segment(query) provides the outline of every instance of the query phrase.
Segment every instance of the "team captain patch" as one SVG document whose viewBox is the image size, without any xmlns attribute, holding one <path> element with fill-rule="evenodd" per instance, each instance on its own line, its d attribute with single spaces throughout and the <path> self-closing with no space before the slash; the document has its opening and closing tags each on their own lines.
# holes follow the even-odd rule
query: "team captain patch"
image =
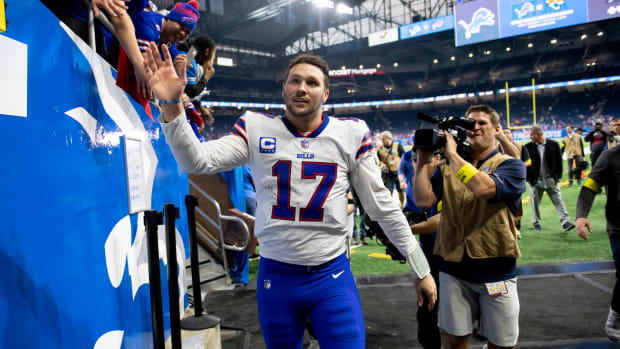
<svg viewBox="0 0 620 349">
<path fill-rule="evenodd" d="M 259 142 L 259 149 L 260 153 L 275 153 L 276 149 L 276 138 L 272 137 L 260 137 Z"/>
</svg>

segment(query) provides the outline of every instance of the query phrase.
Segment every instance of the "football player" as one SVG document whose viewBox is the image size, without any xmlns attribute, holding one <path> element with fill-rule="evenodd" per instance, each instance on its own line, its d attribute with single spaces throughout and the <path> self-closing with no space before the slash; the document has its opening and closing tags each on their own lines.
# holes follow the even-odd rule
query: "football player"
<svg viewBox="0 0 620 349">
<path fill-rule="evenodd" d="M 301 55 L 291 61 L 283 81 L 282 96 L 286 105 L 285 116 L 274 116 L 247 111 L 237 121 L 230 135 L 205 143 L 199 143 L 185 119 L 180 98 L 186 83 L 184 56 L 179 56 L 173 63 L 166 47 L 162 47 L 165 60 L 160 59 L 156 44 L 150 43 L 146 68 L 151 88 L 162 105 L 160 120 L 165 137 L 179 165 L 183 170 L 194 173 L 216 173 L 249 163 L 255 180 L 257 206 L 254 232 L 259 241 L 261 257 L 257 279 L 257 298 L 260 324 L 268 348 L 301 348 L 306 319 L 310 319 L 321 348 L 365 348 L 365 331 L 361 303 L 346 255 L 347 191 L 352 184 L 369 215 L 379 223 L 410 264 L 415 278 L 414 283 L 420 305 L 424 294 L 430 299 L 429 308 L 433 308 L 436 298 L 436 287 L 423 253 L 412 234 L 405 218 L 382 183 L 380 171 L 374 160 L 372 139 L 365 122 L 355 119 L 336 119 L 321 113 L 322 106 L 329 96 L 328 66 L 322 58 L 310 55 Z"/>
</svg>

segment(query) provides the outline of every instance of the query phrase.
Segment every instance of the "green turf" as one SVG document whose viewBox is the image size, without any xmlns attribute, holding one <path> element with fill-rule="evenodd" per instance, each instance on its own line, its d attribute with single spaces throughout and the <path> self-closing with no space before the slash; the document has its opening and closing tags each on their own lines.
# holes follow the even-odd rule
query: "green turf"
<svg viewBox="0 0 620 349">
<path fill-rule="evenodd" d="M 518 259 L 518 265 L 545 263 L 612 259 L 606 228 L 604 209 L 606 199 L 604 193 L 597 195 L 593 206 L 588 217 L 593 229 L 592 233 L 588 235 L 589 240 L 585 241 L 577 236 L 574 229 L 564 233 L 554 207 L 547 195 L 543 196 L 540 209 L 542 218 L 541 222 L 543 230 L 539 232 L 533 229 L 531 223 L 531 204 L 529 200 L 529 185 L 523 197 L 522 239 L 518 240 L 523 257 Z M 369 245 L 355 248 L 351 258 L 352 271 L 356 275 L 405 273 L 410 271 L 409 266 L 389 259 L 370 257 L 371 253 L 385 254 L 385 248 L 377 244 L 375 240 L 371 240 Z M 572 186 L 568 186 L 566 173 L 567 169 L 564 162 L 564 169 L 565 173 L 561 183 L 562 196 L 572 221 L 575 222 L 576 204 L 580 188 L 575 182 Z M 250 279 L 255 280 L 258 267 L 258 260 L 252 260 L 250 264 Z"/>
</svg>

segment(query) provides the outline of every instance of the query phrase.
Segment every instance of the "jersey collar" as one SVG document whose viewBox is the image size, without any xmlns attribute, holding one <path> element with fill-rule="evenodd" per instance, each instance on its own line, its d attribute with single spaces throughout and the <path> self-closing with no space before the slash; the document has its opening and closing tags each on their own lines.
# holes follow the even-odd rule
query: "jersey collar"
<svg viewBox="0 0 620 349">
<path fill-rule="evenodd" d="M 287 129 L 297 138 L 315 138 L 325 129 L 329 122 L 329 117 L 323 113 L 321 117 L 322 121 L 321 124 L 315 129 L 309 133 L 305 134 L 297 130 L 290 122 L 285 115 L 282 115 L 282 120 Z"/>
</svg>

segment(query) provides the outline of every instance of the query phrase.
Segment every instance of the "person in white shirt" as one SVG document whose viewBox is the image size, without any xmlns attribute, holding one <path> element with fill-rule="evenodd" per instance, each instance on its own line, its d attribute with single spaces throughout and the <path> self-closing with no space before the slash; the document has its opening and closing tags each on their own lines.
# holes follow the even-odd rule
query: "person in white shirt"
<svg viewBox="0 0 620 349">
<path fill-rule="evenodd" d="M 345 252 L 347 212 L 347 190 L 352 185 L 371 218 L 377 220 L 390 238 L 408 260 L 415 278 L 414 283 L 420 305 L 424 294 L 430 299 L 429 308 L 433 308 L 436 298 L 436 287 L 427 262 L 403 215 L 385 187 L 371 151 L 373 146 L 369 131 L 364 121 L 355 119 L 337 119 L 321 114 L 322 106 L 329 94 L 328 66 L 322 58 L 310 55 L 301 55 L 290 62 L 283 84 L 282 95 L 286 105 L 285 116 L 273 116 L 248 111 L 238 119 L 230 135 L 202 144 L 197 141 L 185 119 L 180 97 L 186 82 L 183 56 L 173 62 L 165 47 L 162 61 L 153 42 L 150 47 L 147 64 L 150 86 L 162 105 L 161 127 L 179 165 L 183 170 L 194 173 L 215 173 L 249 163 L 255 180 L 257 204 L 255 234 L 259 241 L 261 257 L 257 279 L 257 291 L 259 318 L 267 348 L 301 348 L 306 319 L 310 319 L 321 348 L 363 348 L 365 344 L 365 330 L 360 300 Z"/>
</svg>

